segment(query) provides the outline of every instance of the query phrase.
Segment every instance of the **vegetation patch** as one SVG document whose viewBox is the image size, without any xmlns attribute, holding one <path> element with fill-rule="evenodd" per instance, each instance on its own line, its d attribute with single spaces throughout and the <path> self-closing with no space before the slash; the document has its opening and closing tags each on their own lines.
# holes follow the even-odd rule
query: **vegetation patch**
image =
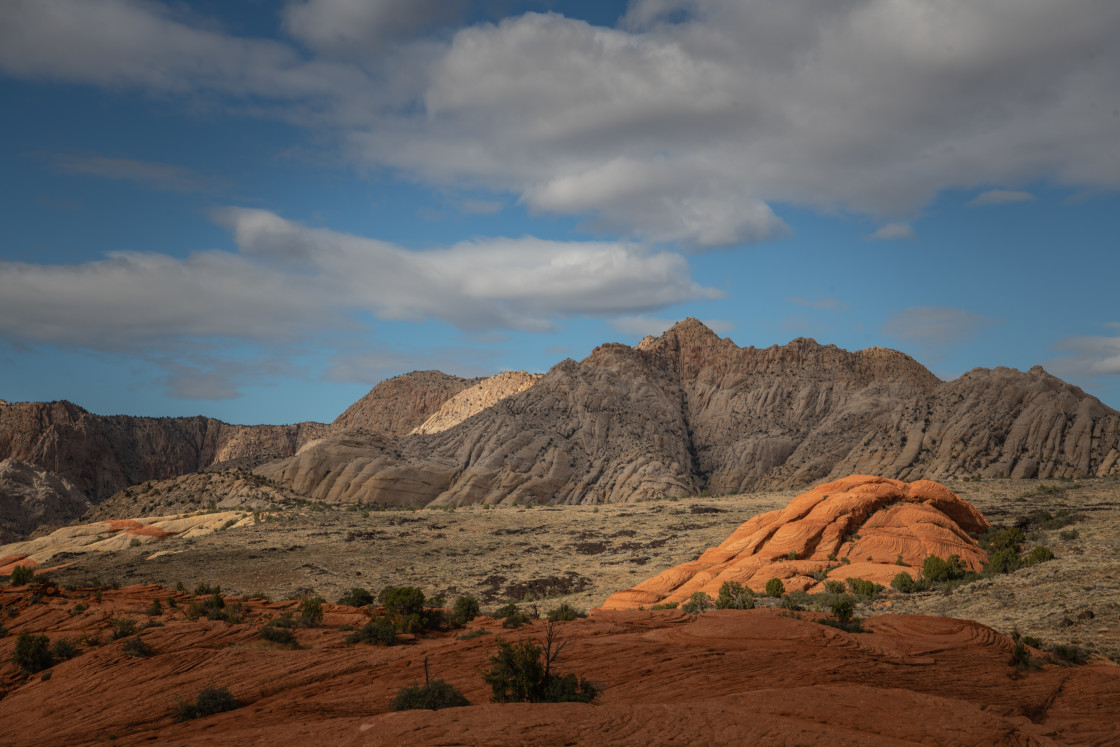
<svg viewBox="0 0 1120 747">
<path fill-rule="evenodd" d="M 193 702 L 178 699 L 175 716 L 176 720 L 180 722 L 207 716 L 235 709 L 240 705 L 234 698 L 228 688 L 210 686 L 200 691 Z"/>
</svg>

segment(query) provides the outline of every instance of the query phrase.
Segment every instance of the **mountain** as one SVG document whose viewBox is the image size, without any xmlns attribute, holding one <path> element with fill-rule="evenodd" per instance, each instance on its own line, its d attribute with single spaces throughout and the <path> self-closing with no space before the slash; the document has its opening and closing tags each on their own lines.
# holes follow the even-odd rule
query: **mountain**
<svg viewBox="0 0 1120 747">
<path fill-rule="evenodd" d="M 907 355 L 880 347 L 851 352 L 803 338 L 765 349 L 741 348 L 691 318 L 633 347 L 615 343 L 599 346 L 584 361 L 563 360 L 528 388 L 500 400 L 446 430 L 395 437 L 375 432 L 341 431 L 309 444 L 290 457 L 259 466 L 257 472 L 312 498 L 331 502 L 406 505 L 532 502 L 563 503 L 622 501 L 696 492 L 729 493 L 763 488 L 798 487 L 856 472 L 909 480 L 975 475 L 1053 478 L 1120 474 L 1120 413 L 1042 370 L 978 369 L 953 382 L 943 382 Z"/>
<path fill-rule="evenodd" d="M 389 379 L 377 385 L 366 395 L 351 406 L 331 424 L 333 429 L 369 429 L 385 435 L 397 437 L 406 435 L 436 413 L 440 406 L 456 394 L 479 383 L 483 379 L 465 379 L 435 371 L 418 371 Z"/>
</svg>

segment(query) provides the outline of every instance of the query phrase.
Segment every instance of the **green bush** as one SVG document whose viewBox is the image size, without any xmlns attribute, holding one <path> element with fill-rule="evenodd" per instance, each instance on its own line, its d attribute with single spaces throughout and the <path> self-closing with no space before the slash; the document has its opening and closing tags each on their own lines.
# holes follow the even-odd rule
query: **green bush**
<svg viewBox="0 0 1120 747">
<path fill-rule="evenodd" d="M 651 607 L 651 610 L 657 610 L 676 609 L 679 605 L 679 603 L 675 601 L 655 604 Z"/>
<path fill-rule="evenodd" d="M 346 643 L 351 645 L 359 643 L 365 643 L 376 645 L 393 646 L 396 642 L 396 633 L 391 623 L 385 618 L 378 618 L 346 637 Z"/>
<path fill-rule="evenodd" d="M 716 608 L 721 609 L 753 609 L 755 605 L 754 595 L 750 590 L 737 581 L 728 581 L 721 584 L 716 601 Z"/>
<path fill-rule="evenodd" d="M 297 646 L 298 644 L 294 635 L 289 627 L 280 624 L 274 619 L 262 627 L 259 632 L 260 637 L 267 641 L 283 645 L 292 646 Z"/>
<path fill-rule="evenodd" d="M 301 605 L 299 623 L 300 627 L 316 627 L 322 623 L 323 615 L 323 606 L 324 600 L 320 597 L 317 596 L 304 599 Z"/>
<path fill-rule="evenodd" d="M 966 572 L 961 564 L 959 555 L 953 554 L 946 561 L 935 555 L 930 555 L 925 558 L 922 567 L 922 576 L 932 582 L 944 582 L 963 578 Z"/>
<path fill-rule="evenodd" d="M 1037 546 L 1032 549 L 1025 562 L 1026 566 L 1030 566 L 1038 563 L 1047 562 L 1055 558 L 1054 553 L 1048 548 L 1044 546 Z"/>
<path fill-rule="evenodd" d="M 13 655 L 12 660 L 19 668 L 28 673 L 35 673 L 51 667 L 53 663 L 50 640 L 47 635 L 37 635 L 24 631 L 18 637 Z"/>
<path fill-rule="evenodd" d="M 123 642 L 122 648 L 126 654 L 133 657 L 144 658 L 152 656 L 155 653 L 151 646 L 144 642 L 139 635 L 133 638 L 129 638 Z"/>
<path fill-rule="evenodd" d="M 1049 647 L 1049 651 L 1052 660 L 1064 665 L 1082 665 L 1088 662 L 1089 658 L 1088 652 L 1078 646 L 1072 645 L 1054 644 Z"/>
<path fill-rule="evenodd" d="M 470 705 L 469 701 L 455 687 L 441 679 L 435 679 L 421 685 L 414 681 L 410 686 L 400 688 L 397 695 L 391 703 L 391 710 L 396 711 L 419 709 L 436 710 Z"/>
<path fill-rule="evenodd" d="M 422 614 L 425 601 L 425 596 L 421 590 L 413 587 L 387 587 L 378 594 L 378 602 L 385 607 L 389 615 L 403 617 L 414 614 L 418 616 Z"/>
<path fill-rule="evenodd" d="M 1013 549 L 1017 555 L 1020 547 L 1025 540 L 1025 536 L 1022 530 L 1016 527 L 991 532 L 982 539 L 981 545 L 991 553 L 1006 549 Z"/>
<path fill-rule="evenodd" d="M 1011 547 L 1005 547 L 996 551 L 990 555 L 985 569 L 991 572 L 1007 574 L 1016 570 L 1021 566 L 1022 562 L 1020 558 L 1018 549 Z"/>
<path fill-rule="evenodd" d="M 549 622 L 570 621 L 580 618 L 587 618 L 586 612 L 573 607 L 567 602 L 563 602 L 560 606 L 549 611 L 546 617 Z"/>
<path fill-rule="evenodd" d="M 850 592 L 856 595 L 871 598 L 877 596 L 884 588 L 880 585 L 876 584 L 869 580 L 856 578 L 847 578 L 846 583 Z"/>
<path fill-rule="evenodd" d="M 891 587 L 903 593 L 908 594 L 914 592 L 915 583 L 913 578 L 907 572 L 900 572 L 891 580 Z"/>
<path fill-rule="evenodd" d="M 31 566 L 15 566 L 11 572 L 9 582 L 13 586 L 20 586 L 32 583 L 35 579 L 35 573 Z"/>
<path fill-rule="evenodd" d="M 462 627 L 472 620 L 480 614 L 480 606 L 477 598 L 469 595 L 457 597 L 449 622 L 454 627 Z"/>
<path fill-rule="evenodd" d="M 852 618 L 854 614 L 854 606 L 850 600 L 840 600 L 833 604 L 831 608 L 832 614 L 836 617 L 838 621 L 844 624 L 848 623 Z"/>
<path fill-rule="evenodd" d="M 520 611 L 518 611 L 506 616 L 503 620 L 502 627 L 509 629 L 515 629 L 530 623 L 530 619 L 528 615 Z"/>
<path fill-rule="evenodd" d="M 697 591 L 691 595 L 688 602 L 681 606 L 682 611 L 691 614 L 700 614 L 712 608 L 714 604 L 710 596 L 706 593 Z"/>
<path fill-rule="evenodd" d="M 162 605 L 159 599 L 156 597 L 145 611 L 148 616 L 159 616 L 163 614 L 163 610 Z"/>
<path fill-rule="evenodd" d="M 178 700 L 176 714 L 176 721 L 185 721 L 235 709 L 240 706 L 227 688 L 210 686 L 200 691 L 194 703 L 188 701 Z"/>
<path fill-rule="evenodd" d="M 197 596 L 220 594 L 221 590 L 220 585 L 211 586 L 203 581 L 197 585 L 193 593 Z"/>
<path fill-rule="evenodd" d="M 784 584 L 780 578 L 771 578 L 766 582 L 765 589 L 766 595 L 770 597 L 781 597 L 785 592 Z"/>
<path fill-rule="evenodd" d="M 131 635 L 136 632 L 136 621 L 130 618 L 114 618 L 110 623 L 112 630 L 112 637 L 114 641 Z"/>
<path fill-rule="evenodd" d="M 844 582 L 837 580 L 824 580 L 824 586 L 825 592 L 831 594 L 841 594 L 845 592 L 846 588 Z"/>
<path fill-rule="evenodd" d="M 374 597 L 367 589 L 360 587 L 355 587 L 338 599 L 338 604 L 356 607 L 363 607 L 371 605 L 374 601 Z"/>
<path fill-rule="evenodd" d="M 810 598 L 810 597 L 805 591 L 797 591 L 784 594 L 780 599 L 778 605 L 782 609 L 793 611 L 803 611 Z"/>
<path fill-rule="evenodd" d="M 1076 540 L 1079 536 L 1079 531 L 1076 529 L 1070 529 L 1072 530 L 1061 531 L 1059 534 L 1060 539 L 1064 541 L 1071 541 Z"/>
<path fill-rule="evenodd" d="M 78 653 L 78 648 L 74 642 L 68 639 L 58 639 L 50 648 L 51 658 L 57 661 L 64 661 L 75 657 Z"/>
<path fill-rule="evenodd" d="M 492 689 L 492 701 L 498 703 L 521 702 L 591 702 L 599 692 L 589 681 L 570 675 L 559 675 L 551 672 L 551 665 L 555 659 L 555 653 L 549 658 L 540 648 L 527 639 L 513 645 L 498 637 L 498 652 L 490 658 L 491 668 L 483 673 L 483 679 Z"/>
</svg>

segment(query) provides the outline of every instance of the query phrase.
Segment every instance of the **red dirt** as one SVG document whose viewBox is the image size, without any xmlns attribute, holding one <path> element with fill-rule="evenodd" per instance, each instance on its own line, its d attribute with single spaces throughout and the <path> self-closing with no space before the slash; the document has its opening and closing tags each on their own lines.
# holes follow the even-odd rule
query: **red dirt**
<svg viewBox="0 0 1120 747">
<path fill-rule="evenodd" d="M 289 651 L 259 639 L 261 622 L 298 603 L 247 602 L 247 624 L 185 619 L 183 611 L 191 597 L 149 585 L 104 591 L 99 603 L 92 589 L 69 591 L 43 586 L 0 589 L 7 635 L 0 640 L 0 742 L 9 745 L 75 744 L 115 738 L 117 744 L 157 743 L 476 744 L 650 743 L 889 744 L 923 742 L 938 744 L 1115 744 L 1120 728 L 1120 667 L 1099 663 L 1069 669 L 1046 663 L 1037 671 L 1021 672 L 1008 664 L 1013 642 L 995 631 L 972 621 L 914 616 L 879 616 L 864 622 L 867 633 L 851 634 L 812 622 L 817 615 L 784 616 L 772 610 L 716 611 L 695 618 L 677 611 L 606 611 L 558 627 L 569 644 L 557 668 L 589 678 L 603 690 L 595 704 L 491 704 L 481 674 L 495 648 L 494 634 L 461 641 L 446 632 L 392 647 L 346 646 L 337 625 L 368 620 L 367 611 L 327 604 L 324 627 L 295 631 L 303 649 Z M 54 666 L 50 679 L 21 675 L 10 661 L 17 634 L 23 630 L 71 640 L 100 632 L 101 645 L 80 644 L 78 657 Z M 389 703 L 399 688 L 423 677 L 425 658 L 433 675 L 454 684 L 476 705 L 439 711 L 389 712 Z M 157 597 L 164 603 L 163 625 L 140 633 L 156 653 L 150 658 L 129 658 L 109 634 L 109 620 L 124 616 L 146 621 L 143 611 Z M 242 704 L 239 709 L 183 723 L 172 720 L 177 697 L 192 698 L 207 685 L 226 686 Z M 512 632 L 485 617 L 468 626 L 511 638 L 542 638 L 543 622 Z M 79 601 L 89 606 L 83 613 L 70 613 Z M 167 606 L 168 594 L 179 599 L 176 609 Z"/>
<path fill-rule="evenodd" d="M 714 598 L 725 581 L 736 581 L 760 593 L 770 578 L 782 579 L 787 591 L 822 590 L 824 586 L 809 574 L 827 571 L 827 579 L 863 578 L 886 586 L 900 571 L 915 576 L 927 555 L 959 556 L 964 567 L 979 571 L 988 557 L 967 532 L 984 532 L 991 526 L 979 511 L 940 484 L 924 480 L 910 483 L 878 477 L 855 475 L 819 486 L 791 500 L 785 509 L 761 514 L 740 525 L 722 544 L 703 553 L 699 559 L 675 567 L 605 600 L 603 609 L 633 609 L 665 602 L 686 602 L 693 593 L 703 592 Z"/>
</svg>

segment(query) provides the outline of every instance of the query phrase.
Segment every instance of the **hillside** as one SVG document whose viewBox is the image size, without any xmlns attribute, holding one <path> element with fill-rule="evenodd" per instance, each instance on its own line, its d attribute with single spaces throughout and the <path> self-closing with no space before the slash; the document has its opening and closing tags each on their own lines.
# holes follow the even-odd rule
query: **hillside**
<svg viewBox="0 0 1120 747">
<path fill-rule="evenodd" d="M 1042 370 L 978 369 L 955 381 L 944 383 L 906 354 L 880 348 L 851 352 L 805 339 L 765 349 L 741 348 L 691 318 L 633 348 L 615 343 L 599 346 L 582 362 L 562 361 L 529 388 L 499 401 L 447 430 L 395 438 L 373 433 L 337 433 L 309 445 L 293 456 L 260 466 L 258 472 L 308 497 L 329 502 L 404 505 L 495 503 L 599 503 L 703 492 L 722 494 L 769 488 L 798 488 L 854 472 L 908 480 L 978 475 L 987 477 L 1068 478 L 1120 474 L 1120 413 Z"/>
</svg>

